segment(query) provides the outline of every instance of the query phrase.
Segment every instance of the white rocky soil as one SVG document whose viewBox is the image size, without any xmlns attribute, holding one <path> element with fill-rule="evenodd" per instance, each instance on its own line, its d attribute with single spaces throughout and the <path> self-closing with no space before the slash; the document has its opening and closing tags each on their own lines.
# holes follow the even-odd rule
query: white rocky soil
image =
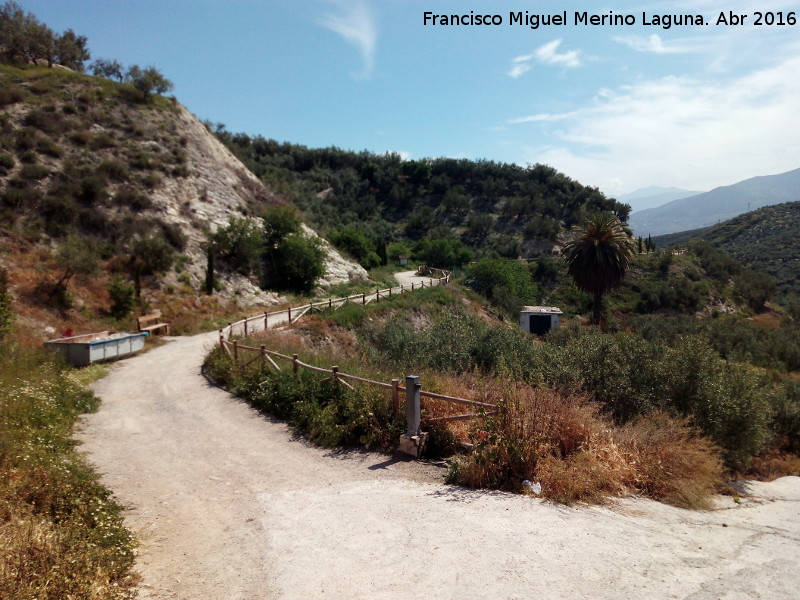
<svg viewBox="0 0 800 600">
<path fill-rule="evenodd" d="M 248 205 L 254 198 L 274 203 L 283 202 L 265 186 L 193 115 L 180 105 L 176 120 L 181 136 L 185 138 L 189 176 L 182 178 L 169 178 L 152 193 L 152 200 L 163 221 L 178 225 L 189 241 L 186 253 L 192 260 L 185 269 L 191 273 L 195 285 L 200 285 L 205 276 L 205 255 L 201 246 L 205 239 L 204 230 L 214 231 L 227 225 L 231 216 L 241 217 L 248 214 Z M 323 239 L 323 246 L 327 254 L 325 275 L 319 282 L 323 287 L 335 284 L 367 279 L 367 273 L 361 266 L 345 258 Z M 245 302 L 267 303 L 275 298 L 263 293 L 254 283 L 243 277 L 231 276 L 224 286 Z M 306 235 L 316 236 L 315 232 L 304 225 Z"/>
</svg>

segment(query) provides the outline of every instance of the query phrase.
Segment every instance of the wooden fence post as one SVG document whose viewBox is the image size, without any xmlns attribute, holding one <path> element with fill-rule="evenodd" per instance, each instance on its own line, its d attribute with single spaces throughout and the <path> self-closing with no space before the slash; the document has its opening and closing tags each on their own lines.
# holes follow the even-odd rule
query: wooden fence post
<svg viewBox="0 0 800 600">
<path fill-rule="evenodd" d="M 238 341 L 234 339 L 233 344 L 233 349 L 234 363 L 238 363 L 239 354 L 238 353 Z"/>
<path fill-rule="evenodd" d="M 392 390 L 393 412 L 395 414 L 399 413 L 400 408 L 399 379 L 395 378 L 391 381 L 392 386 Z"/>
<path fill-rule="evenodd" d="M 362 304 L 365 305 L 366 305 L 365 293 L 362 293 Z"/>
<path fill-rule="evenodd" d="M 411 290 L 414 291 L 415 287 L 414 289 L 415 284 L 413 281 L 411 285 Z"/>
<path fill-rule="evenodd" d="M 409 375 L 406 378 L 406 408 L 407 428 L 406 435 L 411 436 L 417 436 L 419 433 L 420 419 L 420 393 L 421 385 L 419 382 L 419 376 Z"/>
<path fill-rule="evenodd" d="M 339 367 L 337 366 L 332 366 L 331 369 L 332 375 L 332 379 L 334 383 L 339 383 L 338 377 L 338 373 Z"/>
<path fill-rule="evenodd" d="M 224 330 L 220 328 L 219 332 L 219 336 L 220 348 L 223 352 L 225 349 Z"/>
<path fill-rule="evenodd" d="M 291 307 L 288 307 L 287 311 L 288 315 L 288 321 L 290 325 L 292 321 L 291 318 Z"/>
<path fill-rule="evenodd" d="M 293 374 L 297 375 L 298 371 L 298 367 L 297 363 L 298 359 L 298 354 L 293 354 L 292 357 L 292 366 Z"/>
<path fill-rule="evenodd" d="M 329 299 L 328 306 L 329 304 L 329 309 L 332 308 L 332 300 L 330 297 Z"/>
<path fill-rule="evenodd" d="M 268 328 L 268 314 L 266 311 L 264 314 L 264 330 L 266 331 Z"/>
<path fill-rule="evenodd" d="M 248 337 L 248 321 L 246 318 L 244 321 L 244 337 Z"/>
<path fill-rule="evenodd" d="M 232 336 L 232 325 L 229 321 L 228 326 L 228 340 L 229 338 L 229 341 Z"/>
</svg>

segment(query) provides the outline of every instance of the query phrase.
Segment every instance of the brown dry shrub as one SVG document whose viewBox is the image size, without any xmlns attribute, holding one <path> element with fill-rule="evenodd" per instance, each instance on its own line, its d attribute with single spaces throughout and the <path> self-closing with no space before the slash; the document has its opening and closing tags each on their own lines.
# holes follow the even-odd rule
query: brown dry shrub
<svg viewBox="0 0 800 600">
<path fill-rule="evenodd" d="M 782 452 L 778 450 L 770 450 L 752 459 L 747 472 L 747 476 L 762 481 L 771 481 L 780 477 L 787 476 L 800 476 L 800 456 L 795 454 Z"/>
<path fill-rule="evenodd" d="M 631 466 L 615 447 L 608 448 L 587 446 L 589 447 L 562 458 L 554 455 L 545 456 L 537 463 L 536 478 L 541 483 L 543 495 L 550 499 L 568 504 L 578 501 L 589 502 L 601 502 L 609 496 L 625 495 L 628 491 L 625 482 L 631 471 Z"/>
<path fill-rule="evenodd" d="M 698 434 L 685 419 L 675 419 L 664 413 L 653 413 L 636 419 L 621 429 L 618 439 L 635 468 L 635 476 L 630 482 L 631 487 L 640 493 L 672 505 L 685 508 L 704 509 L 712 508 L 711 498 L 724 473 L 720 450 L 711 440 Z"/>
<path fill-rule="evenodd" d="M 708 439 L 697 434 L 685 421 L 674 419 L 662 412 L 642 417 L 623 427 L 617 427 L 601 412 L 597 405 L 580 396 L 562 395 L 556 392 L 500 382 L 494 389 L 495 401 L 503 396 L 505 407 L 499 415 L 475 422 L 469 436 L 474 448 L 469 455 L 455 459 L 450 475 L 451 482 L 474 487 L 520 490 L 523 479 L 541 483 L 543 497 L 564 503 L 601 501 L 605 498 L 636 492 L 676 506 L 688 508 L 707 508 L 723 473 L 720 450 Z M 484 399 L 493 402 L 490 392 Z"/>
<path fill-rule="evenodd" d="M 544 495 L 558 501 L 597 500 L 603 495 L 625 493 L 625 482 L 630 476 L 631 467 L 612 439 L 610 423 L 600 414 L 597 407 L 582 396 L 564 396 L 551 390 L 535 389 L 517 384 L 503 383 L 496 389 L 504 398 L 504 406 L 499 415 L 488 418 L 472 432 L 473 453 L 456 461 L 451 477 L 453 482 L 474 487 L 498 487 L 506 489 L 520 489 L 521 481 L 526 479 L 540 481 Z"/>
</svg>

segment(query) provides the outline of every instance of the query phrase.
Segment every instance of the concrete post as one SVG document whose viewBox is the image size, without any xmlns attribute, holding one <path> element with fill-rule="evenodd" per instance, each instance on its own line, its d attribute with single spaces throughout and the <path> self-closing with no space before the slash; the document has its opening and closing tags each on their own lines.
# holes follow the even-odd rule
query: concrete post
<svg viewBox="0 0 800 600">
<path fill-rule="evenodd" d="M 400 437 L 400 451 L 415 457 L 419 457 L 422 453 L 429 433 L 420 433 L 420 392 L 421 386 L 418 376 L 410 375 L 406 377 L 406 404 L 407 432 Z"/>
<path fill-rule="evenodd" d="M 407 428 L 406 434 L 410 436 L 415 436 L 419 434 L 420 414 L 420 393 L 421 385 L 419 382 L 419 376 L 409 375 L 406 378 L 406 406 Z"/>
</svg>

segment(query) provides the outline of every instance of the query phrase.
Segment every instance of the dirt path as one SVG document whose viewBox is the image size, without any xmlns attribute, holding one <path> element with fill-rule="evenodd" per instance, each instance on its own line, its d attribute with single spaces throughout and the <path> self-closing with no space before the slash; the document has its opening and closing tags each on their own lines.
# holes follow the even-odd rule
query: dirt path
<svg viewBox="0 0 800 600">
<path fill-rule="evenodd" d="M 294 438 L 284 425 L 270 421 L 206 382 L 199 372 L 204 354 L 217 340 L 214 333 L 174 340 L 147 353 L 118 364 L 94 388 L 104 401 L 99 412 L 85 417 L 80 435 L 87 453 L 128 511 L 127 522 L 143 539 L 137 567 L 143 577 L 140 598 L 218 599 L 313 598 L 624 598 L 796 598 L 800 583 L 800 478 L 784 478 L 770 484 L 750 484 L 752 496 L 739 505 L 721 498 L 719 510 L 703 513 L 684 511 L 644 500 L 624 500 L 607 507 L 569 508 L 506 493 L 470 491 L 442 484 L 442 468 L 373 454 L 331 452 L 313 448 Z"/>
</svg>

